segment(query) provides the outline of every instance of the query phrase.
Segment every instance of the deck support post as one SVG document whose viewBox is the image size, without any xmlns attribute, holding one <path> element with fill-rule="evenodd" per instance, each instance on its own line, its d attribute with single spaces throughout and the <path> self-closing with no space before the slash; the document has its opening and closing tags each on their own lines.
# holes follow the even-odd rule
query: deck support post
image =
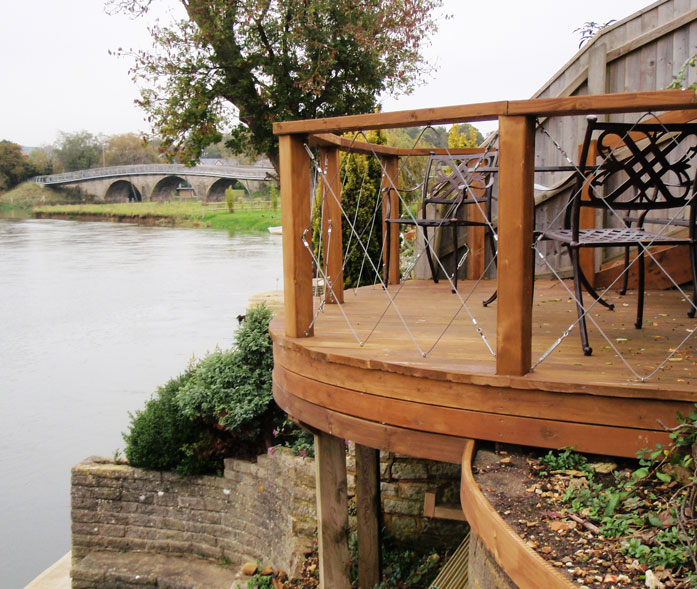
<svg viewBox="0 0 697 589">
<path fill-rule="evenodd" d="M 310 223 L 311 212 L 310 195 L 310 167 L 309 157 L 304 146 L 305 137 L 301 135 L 279 135 L 279 151 L 282 221 L 285 318 L 286 336 L 291 337 L 306 337 L 314 335 L 311 325 L 313 315 L 312 286 L 312 257 L 302 241 L 303 232 Z"/>
<path fill-rule="evenodd" d="M 355 447 L 356 469 L 356 496 L 357 518 L 358 548 L 358 573 L 360 589 L 370 589 L 379 583 L 381 579 L 381 550 L 379 518 L 380 514 L 379 451 L 356 443 Z"/>
<path fill-rule="evenodd" d="M 398 218 L 400 214 L 400 203 L 398 193 L 394 190 L 390 190 L 386 193 L 382 191 L 388 188 L 398 188 L 398 158 L 393 156 L 386 156 L 382 155 L 382 161 L 383 171 L 381 183 L 383 230 L 383 252 L 387 252 L 386 242 L 387 236 L 387 224 L 385 220 L 387 217 L 387 195 L 389 195 L 390 215 L 391 218 Z M 390 232 L 390 245 L 389 276 L 384 275 L 385 284 L 399 284 L 400 280 L 400 233 L 398 227 L 393 225 Z"/>
<path fill-rule="evenodd" d="M 350 589 L 349 570 L 350 566 L 348 544 L 348 510 L 346 464 L 346 448 L 344 440 L 323 432 L 319 432 L 314 436 L 317 495 L 317 507 L 320 585 L 321 589 Z"/>
<path fill-rule="evenodd" d="M 534 118 L 525 116 L 501 116 L 499 120 L 499 187 L 498 278 L 497 343 L 496 374 L 523 375 L 529 372 L 531 364 L 532 306 L 534 271 L 533 233 L 534 225 L 534 195 L 533 190 L 534 168 Z"/>
<path fill-rule="evenodd" d="M 325 289 L 329 289 L 326 296 L 326 302 L 331 304 L 344 302 L 343 277 L 343 255 L 342 222 L 340 169 L 340 153 L 338 148 L 321 148 L 320 153 L 320 163 L 325 174 L 326 182 L 322 180 L 322 191 L 324 198 L 324 210 L 322 220 L 322 230 L 324 271 L 326 280 Z"/>
</svg>

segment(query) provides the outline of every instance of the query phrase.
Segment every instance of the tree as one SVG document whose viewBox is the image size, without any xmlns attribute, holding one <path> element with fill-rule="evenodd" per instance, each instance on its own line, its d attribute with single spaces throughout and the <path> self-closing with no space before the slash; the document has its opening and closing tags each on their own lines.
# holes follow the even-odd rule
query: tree
<svg viewBox="0 0 697 589">
<path fill-rule="evenodd" d="M 480 132 L 475 127 L 467 123 L 462 124 L 454 124 L 451 128 L 448 134 L 448 147 L 453 148 L 475 147 L 479 145 L 483 142 L 484 138 Z"/>
<path fill-rule="evenodd" d="M 81 132 L 69 133 L 59 132 L 59 135 L 54 152 L 55 158 L 59 168 L 63 171 L 70 171 L 87 169 L 101 165 L 103 153 L 102 151 L 103 143 L 99 138 L 86 131 L 79 131 Z"/>
<path fill-rule="evenodd" d="M 54 166 L 53 149 L 49 147 L 40 147 L 32 150 L 29 154 L 29 161 L 36 171 L 36 174 L 41 175 L 48 175 L 53 173 Z"/>
<path fill-rule="evenodd" d="M 36 170 L 24 155 L 21 146 L 15 143 L 5 140 L 0 141 L 0 190 L 9 190 L 26 179 L 37 174 Z"/>
<path fill-rule="evenodd" d="M 271 124 L 276 121 L 372 112 L 382 92 L 410 91 L 427 68 L 421 54 L 422 45 L 435 30 L 434 10 L 442 5 L 442 0 L 373 0 L 364 3 L 353 0 L 180 0 L 188 18 L 167 26 L 153 26 L 154 50 L 134 53 L 133 78 L 142 85 L 140 104 L 146 111 L 150 123 L 163 140 L 163 148 L 170 153 L 180 153 L 185 163 L 195 164 L 206 146 L 220 141 L 224 132 L 230 132 L 229 147 L 236 153 L 266 154 L 278 170 L 278 148 Z M 109 0 L 110 8 L 138 15 L 147 13 L 155 0 Z M 240 123 L 229 124 L 234 115 Z"/>
<path fill-rule="evenodd" d="M 161 161 L 158 149 L 153 143 L 143 139 L 133 133 L 128 133 L 110 136 L 107 141 L 105 147 L 105 162 L 107 166 L 113 166 L 139 164 L 156 163 Z"/>
</svg>

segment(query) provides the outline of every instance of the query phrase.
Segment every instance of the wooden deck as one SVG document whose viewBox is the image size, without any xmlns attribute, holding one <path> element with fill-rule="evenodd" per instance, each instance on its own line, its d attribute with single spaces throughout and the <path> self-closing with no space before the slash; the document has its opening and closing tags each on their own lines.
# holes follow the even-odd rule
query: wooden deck
<svg viewBox="0 0 697 589">
<path fill-rule="evenodd" d="M 676 423 L 676 412 L 689 413 L 697 397 L 697 334 L 689 339 L 655 376 L 643 383 L 634 376 L 595 327 L 588 325 L 593 357 L 583 356 L 576 328 L 535 370 L 523 376 L 496 375 L 496 362 L 457 296 L 451 293 L 448 285 L 419 280 L 390 288 L 397 305 L 393 305 L 380 287 L 367 287 L 345 293 L 344 311 L 355 331 L 354 335 L 338 305 L 327 305 L 315 323 L 314 338 L 286 338 L 282 319 L 274 320 L 271 330 L 275 345 L 274 394 L 280 405 L 297 419 L 322 430 L 372 447 L 389 449 L 423 457 L 460 462 L 465 438 L 482 439 L 550 448 L 574 446 L 583 451 L 633 457 L 637 450 L 667 439 L 657 419 L 668 425 Z M 676 291 L 648 291 L 643 330 L 634 329 L 635 295 L 609 295 L 616 306 L 615 312 L 596 306 L 590 313 L 638 374 L 648 376 L 697 325 L 697 320 L 686 317 L 687 304 Z M 537 281 L 533 309 L 533 361 L 537 361 L 576 319 L 575 307 L 560 282 Z M 492 349 L 496 349 L 497 304 L 484 309 L 480 302 L 492 292 L 496 282 L 483 282 L 472 292 L 467 305 Z M 459 289 L 465 299 L 475 283 L 462 282 Z"/>
</svg>

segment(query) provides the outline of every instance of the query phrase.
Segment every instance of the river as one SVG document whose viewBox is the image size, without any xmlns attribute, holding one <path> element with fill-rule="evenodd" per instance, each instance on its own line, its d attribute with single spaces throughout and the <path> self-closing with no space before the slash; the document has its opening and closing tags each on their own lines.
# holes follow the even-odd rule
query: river
<svg viewBox="0 0 697 589">
<path fill-rule="evenodd" d="M 184 370 L 192 355 L 200 357 L 217 346 L 230 347 L 238 321 L 250 294 L 282 288 L 281 237 L 268 235 L 235 235 L 209 230 L 144 227 L 121 224 L 42 220 L 0 220 L 0 473 L 0 588 L 19 589 L 70 549 L 70 467 L 90 455 L 112 456 L 125 445 L 120 434 L 129 426 L 128 412 L 141 408 L 157 387 Z"/>
</svg>

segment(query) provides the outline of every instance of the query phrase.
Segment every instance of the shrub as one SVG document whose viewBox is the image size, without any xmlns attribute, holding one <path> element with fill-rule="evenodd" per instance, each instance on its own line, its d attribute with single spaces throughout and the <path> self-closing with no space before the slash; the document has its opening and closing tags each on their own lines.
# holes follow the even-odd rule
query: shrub
<svg viewBox="0 0 697 589">
<path fill-rule="evenodd" d="M 270 201 L 272 210 L 275 211 L 278 209 L 279 199 L 279 193 L 277 188 L 273 183 L 270 187 Z"/>
<path fill-rule="evenodd" d="M 234 208 L 235 204 L 236 196 L 235 192 L 232 186 L 228 186 L 225 191 L 225 199 L 229 213 L 234 213 Z"/>
<path fill-rule="evenodd" d="M 182 414 L 175 400 L 177 391 L 191 376 L 190 370 L 175 379 L 171 379 L 164 387 L 160 387 L 155 395 L 146 404 L 143 410 L 130 415 L 130 432 L 122 435 L 126 443 L 125 454 L 131 465 L 152 470 L 176 470 L 184 474 L 193 474 L 215 470 L 214 465 L 208 460 L 193 459 L 196 449 L 207 441 L 209 435 L 205 428 Z"/>
<path fill-rule="evenodd" d="M 183 414 L 192 419 L 200 419 L 211 424 L 217 424 L 247 446 L 248 450 L 263 451 L 270 445 L 271 431 L 283 421 L 284 414 L 273 402 L 271 387 L 271 375 L 273 366 L 272 343 L 267 330 L 272 312 L 264 305 L 250 309 L 243 324 L 237 332 L 235 338 L 236 348 L 231 351 L 218 351 L 203 359 L 196 368 L 191 377 L 178 391 L 176 399 Z"/>
<path fill-rule="evenodd" d="M 271 311 L 263 304 L 249 310 L 245 321 L 235 335 L 236 348 L 226 351 L 218 350 L 207 356 L 181 376 L 172 380 L 149 401 L 144 409 L 131 416 L 131 431 L 125 435 L 127 457 L 131 465 L 160 470 L 176 470 L 182 474 L 195 474 L 221 471 L 223 457 L 254 458 L 272 445 L 274 436 L 281 437 L 278 441 L 293 448 L 297 454 L 307 455 L 311 454 L 311 437 L 286 420 L 283 412 L 273 401 L 271 384 L 273 363 L 272 344 L 268 331 Z"/>
</svg>

